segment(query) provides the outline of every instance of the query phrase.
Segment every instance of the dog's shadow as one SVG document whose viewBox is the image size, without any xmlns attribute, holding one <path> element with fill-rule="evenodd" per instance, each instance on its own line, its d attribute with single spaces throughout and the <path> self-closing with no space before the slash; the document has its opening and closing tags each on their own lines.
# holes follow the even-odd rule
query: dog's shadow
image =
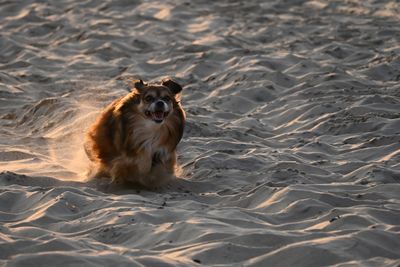
<svg viewBox="0 0 400 267">
<path fill-rule="evenodd" d="M 42 176 L 29 176 L 7 171 L 0 172 L 0 186 L 9 186 L 13 185 L 38 187 L 42 190 L 45 190 L 57 187 L 89 188 L 103 193 L 120 195 L 129 194 L 158 193 L 191 193 L 198 194 L 210 191 L 211 185 L 205 182 L 198 182 L 180 178 L 175 179 L 166 185 L 158 188 L 148 189 L 135 184 L 110 184 L 108 179 L 94 179 L 83 182 L 59 180 L 55 178 Z"/>
</svg>

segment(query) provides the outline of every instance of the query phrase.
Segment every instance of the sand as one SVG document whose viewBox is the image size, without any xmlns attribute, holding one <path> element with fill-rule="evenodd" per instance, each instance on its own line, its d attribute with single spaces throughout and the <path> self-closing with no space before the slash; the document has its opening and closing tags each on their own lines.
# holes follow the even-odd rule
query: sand
<svg viewBox="0 0 400 267">
<path fill-rule="evenodd" d="M 295 0 L 279 1 L 110 1 L 0 1 L 0 266 L 400 266 L 400 4 L 396 1 Z M 123 77 L 139 77 L 146 81 L 158 81 L 167 76 L 173 77 L 184 86 L 182 103 L 187 113 L 187 126 L 178 150 L 183 177 L 157 192 L 116 187 L 83 180 L 88 163 L 82 147 L 84 131 L 103 107 L 127 91 Z"/>
</svg>

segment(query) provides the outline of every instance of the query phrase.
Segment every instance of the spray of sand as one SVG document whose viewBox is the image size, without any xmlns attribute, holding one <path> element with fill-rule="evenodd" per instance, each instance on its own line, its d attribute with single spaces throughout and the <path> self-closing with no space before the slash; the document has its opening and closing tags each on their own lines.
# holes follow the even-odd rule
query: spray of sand
<svg viewBox="0 0 400 267">
<path fill-rule="evenodd" d="M 49 155 L 53 165 L 58 167 L 61 170 L 56 173 L 56 178 L 64 180 L 77 180 L 82 181 L 86 179 L 86 173 L 90 162 L 87 157 L 83 148 L 84 138 L 86 130 L 97 114 L 96 108 L 86 101 L 74 103 L 74 116 L 66 123 L 64 123 L 56 128 L 46 136 L 51 140 L 48 144 Z"/>
<path fill-rule="evenodd" d="M 55 125 L 45 136 L 48 140 L 48 150 L 50 165 L 50 172 L 53 177 L 64 180 L 84 181 L 87 180 L 87 172 L 89 168 L 90 161 L 87 157 L 83 147 L 85 135 L 87 130 L 103 107 L 116 98 L 124 93 L 123 88 L 116 89 L 115 84 L 88 84 L 80 85 L 80 90 L 73 90 L 72 93 L 62 96 L 65 101 L 61 101 L 64 105 L 56 110 L 60 113 L 59 120 L 53 124 Z"/>
</svg>

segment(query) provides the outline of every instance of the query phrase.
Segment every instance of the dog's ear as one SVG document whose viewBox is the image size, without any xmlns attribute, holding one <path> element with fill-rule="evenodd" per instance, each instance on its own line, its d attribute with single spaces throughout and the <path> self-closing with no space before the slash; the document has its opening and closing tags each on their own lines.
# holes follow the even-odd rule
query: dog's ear
<svg viewBox="0 0 400 267">
<path fill-rule="evenodd" d="M 135 89 L 139 94 L 143 92 L 146 86 L 146 84 L 140 79 L 141 80 L 136 79 L 134 80 L 130 80 L 129 82 L 129 86 L 133 92 Z"/>
<path fill-rule="evenodd" d="M 168 87 L 174 95 L 175 95 L 179 94 L 182 90 L 182 89 L 181 85 L 180 85 L 171 79 L 169 78 L 167 78 L 162 80 L 162 85 Z"/>
</svg>

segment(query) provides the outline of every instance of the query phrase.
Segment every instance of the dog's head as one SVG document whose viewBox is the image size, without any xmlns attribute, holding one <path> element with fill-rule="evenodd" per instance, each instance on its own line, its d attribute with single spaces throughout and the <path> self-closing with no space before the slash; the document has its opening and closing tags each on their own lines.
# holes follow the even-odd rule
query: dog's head
<svg viewBox="0 0 400 267">
<path fill-rule="evenodd" d="M 183 88 L 177 83 L 170 79 L 164 79 L 161 84 L 146 84 L 141 80 L 136 80 L 131 82 L 133 89 L 138 95 L 140 102 L 138 105 L 138 109 L 144 116 L 153 121 L 157 123 L 161 123 L 168 118 L 169 115 L 173 113 L 174 108 L 178 108 L 179 99 L 179 95 Z"/>
</svg>

